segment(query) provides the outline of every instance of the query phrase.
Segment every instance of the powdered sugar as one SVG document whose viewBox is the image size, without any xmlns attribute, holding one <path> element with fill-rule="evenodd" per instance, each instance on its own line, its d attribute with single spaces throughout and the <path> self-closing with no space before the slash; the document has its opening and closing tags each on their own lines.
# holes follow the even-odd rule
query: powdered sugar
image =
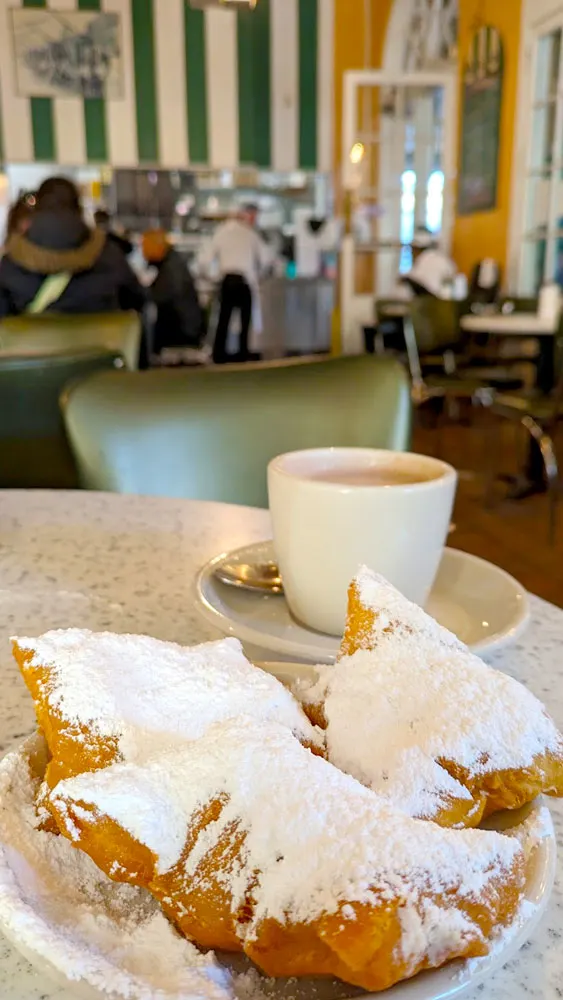
<svg viewBox="0 0 563 1000">
<path fill-rule="evenodd" d="M 556 852 L 553 823 L 549 809 L 541 806 L 532 809 L 528 817 L 517 826 L 512 828 L 511 833 L 521 842 L 526 858 L 529 872 L 526 893 L 513 922 L 507 927 L 495 928 L 490 943 L 489 954 L 484 958 L 471 959 L 464 963 L 458 977 L 460 981 L 472 977 L 479 978 L 491 968 L 502 957 L 502 962 L 508 961 L 531 935 L 541 916 L 542 910 L 551 890 L 554 876 Z M 544 851 L 544 861 L 537 866 L 537 849 Z M 551 848 L 545 841 L 551 841 Z"/>
<path fill-rule="evenodd" d="M 409 819 L 359 783 L 302 747 L 285 728 L 242 718 L 210 729 L 204 738 L 172 752 L 149 755 L 143 763 L 115 765 L 60 782 L 52 794 L 54 804 L 72 809 L 75 801 L 113 819 L 157 855 L 159 872 L 166 872 L 179 861 L 193 814 L 221 796 L 225 803 L 218 819 L 204 828 L 183 863 L 186 881 L 194 877 L 198 865 L 232 823 L 247 834 L 237 869 L 226 873 L 235 914 L 243 903 L 250 883 L 255 904 L 251 922 L 241 927 L 241 935 L 255 935 L 263 919 L 271 917 L 281 922 L 314 920 L 321 915 L 339 913 L 343 922 L 356 919 L 353 904 L 400 898 L 405 909 L 405 952 L 416 963 L 427 946 L 452 954 L 470 930 L 473 939 L 480 939 L 480 929 L 469 920 L 462 925 L 451 913 L 457 898 L 478 899 L 493 878 L 512 879 L 511 870 L 521 853 L 515 839 L 491 832 L 442 830 L 435 825 Z M 424 919 L 426 902 L 440 897 L 443 901 Z"/>
<path fill-rule="evenodd" d="M 135 1000 L 224 1000 L 232 995 L 229 974 L 219 967 L 212 954 L 204 955 L 174 931 L 151 896 L 143 890 L 113 883 L 100 872 L 87 856 L 75 850 L 65 838 L 39 830 L 33 803 L 39 781 L 31 777 L 27 756 L 22 753 L 13 753 L 0 764 L 0 926 L 22 946 L 40 956 L 71 980 L 90 984 L 112 999 Z"/>
<path fill-rule="evenodd" d="M 190 648 L 144 636 L 122 635 L 70 629 L 48 632 L 38 639 L 20 638 L 16 640 L 20 648 L 33 651 L 32 664 L 50 667 L 46 691 L 50 709 L 60 713 L 65 720 L 85 728 L 102 737 L 118 737 L 121 758 L 135 759 L 139 750 L 150 740 L 152 747 L 199 738 L 214 722 L 250 712 L 258 719 L 279 721 L 308 742 L 318 742 L 318 736 L 293 697 L 278 680 L 251 664 L 244 655 L 239 641 L 231 638 Z"/>
<path fill-rule="evenodd" d="M 513 832 L 520 842 L 527 856 L 543 841 L 553 837 L 553 823 L 550 811 L 545 805 L 538 809 L 534 809 L 531 813 Z"/>
<path fill-rule="evenodd" d="M 401 950 L 404 958 L 408 961 L 423 953 L 427 953 L 432 965 L 439 965 L 447 961 L 450 954 L 451 941 L 457 937 L 460 941 L 471 941 L 474 937 L 475 928 L 471 920 L 460 911 L 453 909 L 449 912 L 448 928 L 446 933 L 440 908 L 430 900 L 424 900 L 418 908 L 406 907 L 401 910 L 401 922 L 403 934 L 401 941 Z"/>
<path fill-rule="evenodd" d="M 326 722 L 329 759 L 338 767 L 354 775 L 413 816 L 431 816 L 447 798 L 468 799 L 467 791 L 438 764 L 438 760 L 452 761 L 473 775 L 506 769 L 529 767 L 538 754 L 563 754 L 561 738 L 539 701 L 514 679 L 487 666 L 453 636 L 381 578 L 363 568 L 356 580 L 362 605 L 375 612 L 375 626 L 364 642 L 371 647 L 342 658 L 334 667 L 319 668 L 319 682 L 305 694 L 306 701 L 322 703 Z"/>
</svg>

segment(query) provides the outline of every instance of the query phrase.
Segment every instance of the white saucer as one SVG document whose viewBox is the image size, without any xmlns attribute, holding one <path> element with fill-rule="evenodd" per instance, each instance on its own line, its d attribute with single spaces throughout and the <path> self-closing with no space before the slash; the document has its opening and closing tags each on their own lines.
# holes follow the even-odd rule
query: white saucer
<svg viewBox="0 0 563 1000">
<path fill-rule="evenodd" d="M 516 580 L 499 568 L 475 556 L 453 549 L 446 549 L 426 610 L 439 622 L 453 632 L 475 652 L 482 654 L 498 649 L 521 634 L 529 620 L 529 604 L 526 591 Z M 202 612 L 221 632 L 238 637 L 242 642 L 255 648 L 272 651 L 286 658 L 316 662 L 332 662 L 339 647 L 339 639 L 309 630 L 292 618 L 285 597 L 244 591 L 221 583 L 215 576 L 215 570 L 222 561 L 251 563 L 275 560 L 273 542 L 262 542 L 216 557 L 204 566 L 195 582 Z"/>
</svg>

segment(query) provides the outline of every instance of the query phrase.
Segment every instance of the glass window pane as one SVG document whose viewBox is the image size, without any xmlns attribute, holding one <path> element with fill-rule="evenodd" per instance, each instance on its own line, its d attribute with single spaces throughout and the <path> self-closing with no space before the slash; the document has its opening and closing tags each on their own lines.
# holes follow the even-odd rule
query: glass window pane
<svg viewBox="0 0 563 1000">
<path fill-rule="evenodd" d="M 527 241 L 524 246 L 523 275 L 522 286 L 520 290 L 523 295 L 535 296 L 543 282 L 546 256 L 547 250 L 547 241 L 544 239 L 536 241 Z"/>
<path fill-rule="evenodd" d="M 537 231 L 548 228 L 551 188 L 551 174 L 548 173 L 534 177 L 529 177 L 527 191 L 526 222 L 525 229 L 526 233 L 537 233 Z"/>
<path fill-rule="evenodd" d="M 558 170 L 554 178 L 555 191 L 554 192 L 554 218 L 550 220 L 550 226 L 552 230 L 563 232 L 563 171 Z"/>
<path fill-rule="evenodd" d="M 554 257 L 555 263 L 555 267 L 554 280 L 563 287 L 563 230 L 562 235 L 557 238 L 555 244 L 555 253 Z"/>
<path fill-rule="evenodd" d="M 553 102 L 534 109 L 533 116 L 533 125 L 531 155 L 531 161 L 532 169 L 542 168 L 551 165 L 553 160 L 553 148 L 555 132 L 556 112 L 556 103 Z"/>
<path fill-rule="evenodd" d="M 545 101 L 556 96 L 558 88 L 562 30 L 558 29 L 539 39 L 538 48 L 536 84 L 534 102 Z"/>
<path fill-rule="evenodd" d="M 445 179 L 442 171 L 436 170 L 430 176 L 428 180 L 426 210 L 426 226 L 432 233 L 439 233 L 442 228 L 444 201 L 444 185 Z"/>
</svg>

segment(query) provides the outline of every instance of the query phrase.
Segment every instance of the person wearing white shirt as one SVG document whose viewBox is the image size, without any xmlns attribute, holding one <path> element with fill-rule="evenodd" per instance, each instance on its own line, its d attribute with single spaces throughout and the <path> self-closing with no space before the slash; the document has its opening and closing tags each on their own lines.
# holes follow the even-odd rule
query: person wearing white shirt
<svg viewBox="0 0 563 1000">
<path fill-rule="evenodd" d="M 238 216 L 218 226 L 212 238 L 201 254 L 200 263 L 206 269 L 216 262 L 221 278 L 220 293 L 220 309 L 213 351 L 213 362 L 220 364 L 230 361 L 245 361 L 249 359 L 248 341 L 253 309 L 253 300 L 259 297 L 259 280 L 262 274 L 272 262 L 271 252 L 254 227 L 257 213 L 255 206 L 249 205 L 242 210 Z M 226 351 L 230 323 L 233 313 L 238 311 L 240 315 L 240 340 L 239 351 L 236 356 L 229 356 Z"/>
<path fill-rule="evenodd" d="M 413 253 L 413 265 L 410 271 L 402 277 L 402 282 L 408 286 L 414 295 L 429 295 L 442 299 L 451 298 L 453 288 L 457 274 L 457 268 L 453 260 L 439 249 L 434 237 L 430 231 L 422 227 L 416 230 L 412 243 Z"/>
</svg>

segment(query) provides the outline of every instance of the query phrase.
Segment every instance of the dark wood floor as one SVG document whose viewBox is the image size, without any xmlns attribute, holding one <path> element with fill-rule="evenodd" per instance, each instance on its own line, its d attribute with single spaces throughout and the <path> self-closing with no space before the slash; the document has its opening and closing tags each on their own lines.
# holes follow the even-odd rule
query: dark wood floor
<svg viewBox="0 0 563 1000">
<path fill-rule="evenodd" d="M 559 528 L 554 546 L 549 543 L 546 496 L 537 496 L 520 502 L 510 502 L 503 499 L 505 487 L 497 487 L 498 501 L 492 509 L 487 509 L 484 504 L 487 463 L 486 443 L 487 437 L 487 417 L 477 413 L 471 426 L 450 425 L 443 428 L 438 436 L 434 429 L 416 427 L 413 445 L 415 451 L 436 455 L 438 446 L 440 457 L 454 465 L 461 472 L 454 519 L 457 528 L 448 541 L 452 546 L 480 556 L 499 565 L 512 574 L 530 591 L 563 608 L 563 501 L 561 505 Z M 515 428 L 507 423 L 503 428 L 502 462 L 504 473 L 516 472 L 526 448 L 526 441 Z M 563 457 L 563 440 L 558 443 L 558 453 Z"/>
</svg>

